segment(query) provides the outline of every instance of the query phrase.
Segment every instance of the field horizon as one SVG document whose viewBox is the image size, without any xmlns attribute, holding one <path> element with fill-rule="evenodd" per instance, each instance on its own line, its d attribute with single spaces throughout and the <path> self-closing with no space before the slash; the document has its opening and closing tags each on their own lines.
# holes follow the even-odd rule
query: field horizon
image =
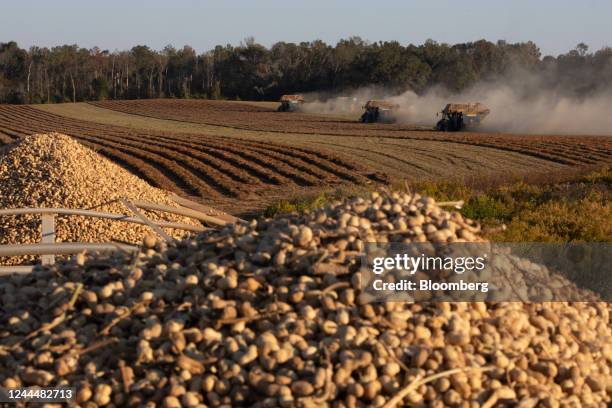
<svg viewBox="0 0 612 408">
<path fill-rule="evenodd" d="M 58 130 L 74 137 L 154 185 L 191 197 L 234 214 L 246 214 L 260 211 L 277 199 L 342 189 L 354 189 L 375 184 L 390 184 L 404 181 L 419 182 L 446 179 L 474 182 L 479 179 L 515 180 L 527 175 L 566 172 L 608 164 L 612 161 L 612 137 L 600 136 L 532 135 L 512 135 L 478 132 L 444 133 L 408 125 L 384 124 L 363 124 L 345 115 L 324 115 L 275 111 L 276 104 L 244 101 L 164 100 L 137 100 L 39 105 L 0 105 L 0 139 L 5 143 L 20 135 Z"/>
</svg>

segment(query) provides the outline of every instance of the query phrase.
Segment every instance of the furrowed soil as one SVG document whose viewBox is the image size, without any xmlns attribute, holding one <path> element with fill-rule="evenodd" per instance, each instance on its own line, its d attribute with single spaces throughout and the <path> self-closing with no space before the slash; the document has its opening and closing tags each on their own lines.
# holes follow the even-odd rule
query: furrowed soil
<svg viewBox="0 0 612 408">
<path fill-rule="evenodd" d="M 388 182 L 386 174 L 325 150 L 291 146 L 263 141 L 184 133 L 143 130 L 79 120 L 52 114 L 28 106 L 0 105 L 0 142 L 9 143 L 18 137 L 34 133 L 58 131 L 72 137 L 157 187 L 213 204 L 218 207 L 239 214 L 263 207 L 272 199 L 305 192 L 310 189 L 324 189 L 383 183 Z"/>
<path fill-rule="evenodd" d="M 123 112 L 150 117 L 236 128 L 236 129 L 301 134 L 311 134 L 331 136 L 361 136 L 400 139 L 432 140 L 488 147 L 517 152 L 566 164 L 583 164 L 612 159 L 612 138 L 582 136 L 578 137 L 489 134 L 464 132 L 456 134 L 417 130 L 413 127 L 391 124 L 363 124 L 353 120 L 331 116 L 313 115 L 297 113 L 281 114 L 267 107 L 245 104 L 239 104 L 223 101 L 179 100 L 139 100 L 137 101 L 110 101 L 93 103 L 94 105 Z"/>
<path fill-rule="evenodd" d="M 276 199 L 313 191 L 356 187 L 396 180 L 474 179 L 482 176 L 502 178 L 524 174 L 565 172 L 585 166 L 598 166 L 612 163 L 612 137 L 492 134 L 469 132 L 450 134 L 391 124 L 361 124 L 355 118 L 276 112 L 273 104 L 194 100 L 134 100 L 71 104 L 26 106 L 4 106 L 0 108 L 0 141 L 7 141 L 22 134 L 56 130 L 75 137 L 154 185 L 196 198 L 236 214 L 244 214 L 259 210 Z"/>
</svg>

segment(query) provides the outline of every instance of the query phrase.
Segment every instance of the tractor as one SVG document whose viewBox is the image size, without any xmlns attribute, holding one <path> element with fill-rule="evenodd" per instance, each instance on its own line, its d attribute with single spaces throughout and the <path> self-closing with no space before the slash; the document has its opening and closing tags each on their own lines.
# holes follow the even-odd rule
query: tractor
<svg viewBox="0 0 612 408">
<path fill-rule="evenodd" d="M 391 123 L 395 122 L 396 118 L 396 112 L 398 108 L 399 110 L 399 105 L 391 103 L 386 101 L 380 100 L 369 100 L 364 107 L 365 110 L 361 117 L 361 122 L 366 123 L 371 123 L 380 122 Z"/>
<path fill-rule="evenodd" d="M 280 100 L 280 104 L 276 111 L 281 112 L 285 112 L 290 111 L 294 112 L 300 110 L 301 106 L 304 102 L 304 96 L 297 94 L 292 95 L 283 95 Z"/>
<path fill-rule="evenodd" d="M 482 104 L 477 102 L 478 103 L 455 103 L 447 104 L 445 108 L 438 114 L 443 116 L 437 123 L 436 129 L 440 131 L 461 131 L 467 129 L 474 128 L 478 126 L 491 111 Z"/>
</svg>

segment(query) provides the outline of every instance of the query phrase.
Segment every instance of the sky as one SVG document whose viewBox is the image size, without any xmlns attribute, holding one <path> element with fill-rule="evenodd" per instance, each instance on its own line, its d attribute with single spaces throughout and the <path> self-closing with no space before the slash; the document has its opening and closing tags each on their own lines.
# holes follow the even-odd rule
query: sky
<svg viewBox="0 0 612 408">
<path fill-rule="evenodd" d="M 253 37 L 257 42 L 268 46 L 278 41 L 296 42 L 320 39 L 332 44 L 342 38 L 357 36 L 370 41 L 396 40 L 403 44 L 420 44 L 430 38 L 439 42 L 454 43 L 486 39 L 490 41 L 505 40 L 512 42 L 532 40 L 540 47 L 543 55 L 555 55 L 566 52 L 583 41 L 593 50 L 612 45 L 612 0 L 463 0 L 379 0 L 375 1 L 315 0 L 212 0 L 109 0 L 93 2 L 80 0 L 21 0 L 7 2 L 0 6 L 0 42 L 15 40 L 21 47 L 75 44 L 89 48 L 95 46 L 110 50 L 124 50 L 141 43 L 158 50 L 169 44 L 179 47 L 190 45 L 200 53 L 220 44 L 238 44 L 248 37 Z"/>
</svg>

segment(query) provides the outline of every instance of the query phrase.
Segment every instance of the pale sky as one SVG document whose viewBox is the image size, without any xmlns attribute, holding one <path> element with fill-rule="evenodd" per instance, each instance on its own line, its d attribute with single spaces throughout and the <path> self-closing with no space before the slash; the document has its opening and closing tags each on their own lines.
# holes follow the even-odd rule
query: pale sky
<svg viewBox="0 0 612 408">
<path fill-rule="evenodd" d="M 608 0 L 453 0 L 332 1 L 263 0 L 207 1 L 185 0 L 107 0 L 93 3 L 85 0 L 20 0 L 3 2 L 0 6 L 0 42 L 15 40 L 24 48 L 32 45 L 47 46 L 76 43 L 84 47 L 98 46 L 103 49 L 128 49 L 140 43 L 159 50 L 169 43 L 179 48 L 187 44 L 202 52 L 218 44 L 238 44 L 247 37 L 254 37 L 256 41 L 268 46 L 277 41 L 299 42 L 320 39 L 333 44 L 339 39 L 357 35 L 369 41 L 397 40 L 403 44 L 420 44 L 429 38 L 442 42 L 453 43 L 486 39 L 494 42 L 501 39 L 511 42 L 532 40 L 539 45 L 544 55 L 566 52 L 580 42 L 586 42 L 592 50 L 612 45 L 612 1 Z"/>
</svg>

